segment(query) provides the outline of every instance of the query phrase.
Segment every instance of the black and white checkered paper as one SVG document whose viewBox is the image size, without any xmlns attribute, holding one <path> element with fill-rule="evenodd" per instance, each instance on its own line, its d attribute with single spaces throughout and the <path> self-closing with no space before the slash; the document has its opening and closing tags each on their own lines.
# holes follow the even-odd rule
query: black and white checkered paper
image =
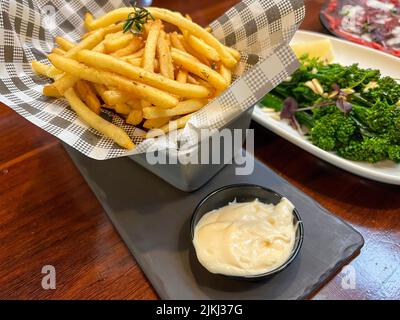
<svg viewBox="0 0 400 320">
<path fill-rule="evenodd" d="M 54 46 L 54 37 L 58 35 L 77 42 L 83 32 L 83 22 L 84 14 L 89 11 L 98 17 L 116 8 L 129 6 L 129 0 L 3 0 L 0 3 L 0 101 L 7 105 L 31 122 L 57 137 L 77 150 L 92 158 L 101 160 L 145 152 L 149 147 L 162 144 L 161 140 L 142 140 L 142 131 L 138 128 L 124 123 L 124 120 L 112 112 L 104 111 L 101 115 L 125 130 L 138 145 L 134 151 L 128 152 L 82 122 L 70 108 L 64 99 L 55 99 L 43 96 L 42 88 L 49 80 L 34 74 L 29 63 L 34 60 L 48 63 L 46 56 Z M 192 145 L 197 142 L 192 139 L 197 136 L 196 131 L 202 128 L 219 129 L 242 112 L 251 107 L 268 92 L 291 74 L 297 68 L 298 63 L 288 44 L 304 17 L 305 10 L 302 0 L 247 0 L 239 3 L 211 24 L 214 34 L 222 43 L 240 50 L 242 58 L 234 74 L 235 81 L 228 89 L 193 116 L 182 133 L 187 144 Z"/>
</svg>

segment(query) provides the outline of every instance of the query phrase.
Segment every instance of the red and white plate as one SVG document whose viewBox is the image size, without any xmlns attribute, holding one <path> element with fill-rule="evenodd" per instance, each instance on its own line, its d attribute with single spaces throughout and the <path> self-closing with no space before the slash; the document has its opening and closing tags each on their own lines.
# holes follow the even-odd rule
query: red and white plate
<svg viewBox="0 0 400 320">
<path fill-rule="evenodd" d="M 322 9 L 320 15 L 321 22 L 330 32 L 339 37 L 350 41 L 392 54 L 400 58 L 400 0 L 327 0 Z"/>
</svg>

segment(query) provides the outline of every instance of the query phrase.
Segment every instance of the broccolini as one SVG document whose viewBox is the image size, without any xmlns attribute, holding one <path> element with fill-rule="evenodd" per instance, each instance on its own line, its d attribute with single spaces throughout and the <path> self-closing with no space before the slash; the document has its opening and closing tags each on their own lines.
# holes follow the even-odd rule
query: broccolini
<svg viewBox="0 0 400 320">
<path fill-rule="evenodd" d="M 327 64 L 314 58 L 304 56 L 300 59 L 301 65 L 290 78 L 283 82 L 263 98 L 261 104 L 281 113 L 281 118 L 289 119 L 291 124 L 302 130 L 312 143 L 325 150 L 336 152 L 339 156 L 352 160 L 374 163 L 383 160 L 392 160 L 400 163 L 400 85 L 395 79 L 388 77 L 381 77 L 379 70 L 361 68 L 356 64 L 349 66 L 343 66 L 337 63 Z"/>
</svg>

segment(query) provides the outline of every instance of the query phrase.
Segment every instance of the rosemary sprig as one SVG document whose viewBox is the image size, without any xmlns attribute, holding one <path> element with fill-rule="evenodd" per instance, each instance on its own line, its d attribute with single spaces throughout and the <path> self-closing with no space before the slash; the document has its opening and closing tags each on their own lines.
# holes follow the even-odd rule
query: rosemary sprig
<svg viewBox="0 0 400 320">
<path fill-rule="evenodd" d="M 143 31 L 144 26 L 147 22 L 150 17 L 154 22 L 154 18 L 148 10 L 142 7 L 137 6 L 135 1 L 132 4 L 134 12 L 129 13 L 128 17 L 125 21 L 125 22 L 123 26 L 123 33 L 125 33 L 130 30 L 133 33 L 137 35 L 142 33 Z"/>
</svg>

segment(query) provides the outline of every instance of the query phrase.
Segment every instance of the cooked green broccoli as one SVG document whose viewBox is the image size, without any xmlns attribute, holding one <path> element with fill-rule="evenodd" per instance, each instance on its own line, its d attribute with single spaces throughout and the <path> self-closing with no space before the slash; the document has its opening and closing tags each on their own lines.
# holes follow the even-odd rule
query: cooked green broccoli
<svg viewBox="0 0 400 320">
<path fill-rule="evenodd" d="M 391 145 L 391 141 L 386 138 L 377 136 L 378 137 L 366 137 L 360 141 L 351 141 L 350 144 L 344 147 L 337 150 L 337 154 L 342 157 L 352 160 L 359 161 L 366 161 L 372 163 L 374 163 L 382 160 L 389 159 L 397 162 L 400 161 L 400 146 L 395 145 Z"/>
<path fill-rule="evenodd" d="M 370 132 L 366 136 L 377 135 L 384 135 L 385 139 L 389 140 L 390 144 L 400 145 L 400 106 L 394 105 L 389 105 L 388 103 L 384 103 L 380 101 L 378 101 L 370 108 L 357 105 L 353 105 L 353 112 L 356 117 L 360 120 L 360 125 L 364 126 L 364 128 Z"/>
<path fill-rule="evenodd" d="M 311 140 L 314 144 L 323 149 L 329 151 L 336 150 L 336 149 L 349 144 L 350 140 L 354 138 L 354 136 L 357 131 L 357 126 L 354 120 L 349 116 L 341 112 L 336 108 L 337 111 L 327 114 L 319 118 L 315 123 L 310 132 Z"/>
<path fill-rule="evenodd" d="M 397 103 L 400 99 L 400 86 L 397 81 L 390 77 L 384 77 L 377 80 L 377 87 L 373 88 L 361 93 L 364 98 L 371 101 L 378 101 L 376 100 L 386 101 L 388 104 L 393 105 Z"/>
<path fill-rule="evenodd" d="M 388 155 L 389 159 L 394 161 L 396 162 L 400 162 L 400 145 L 390 145 L 388 148 Z"/>
<path fill-rule="evenodd" d="M 321 108 L 317 108 L 311 110 L 314 120 L 322 119 L 321 118 L 329 114 L 336 113 L 339 111 L 335 105 L 331 105 Z"/>
<path fill-rule="evenodd" d="M 326 64 L 316 59 L 305 56 L 300 59 L 301 65 L 290 78 L 284 81 L 267 95 L 261 103 L 278 111 L 284 110 L 287 118 L 296 119 L 299 124 L 308 129 L 306 133 L 314 144 L 325 150 L 337 152 L 339 156 L 349 159 L 359 161 L 376 162 L 387 159 L 400 162 L 400 85 L 395 79 L 381 76 L 379 70 L 363 69 L 356 64 L 347 67 L 336 63 Z M 289 97 L 295 101 L 290 104 L 292 110 L 286 109 L 284 101 Z M 317 80 L 323 90 L 323 94 L 311 84 Z"/>
<path fill-rule="evenodd" d="M 400 115 L 399 109 L 394 105 L 390 105 L 381 101 L 377 101 L 372 107 L 366 107 L 355 104 L 353 104 L 353 111 L 360 121 L 362 123 L 372 131 L 379 133 L 384 133 L 394 126 L 397 119 Z"/>
</svg>

